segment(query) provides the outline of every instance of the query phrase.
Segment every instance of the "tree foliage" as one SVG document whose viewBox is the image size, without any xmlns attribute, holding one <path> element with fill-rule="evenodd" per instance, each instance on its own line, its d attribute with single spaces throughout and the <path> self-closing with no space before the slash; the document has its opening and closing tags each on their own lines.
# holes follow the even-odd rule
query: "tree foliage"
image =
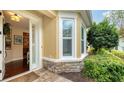
<svg viewBox="0 0 124 93">
<path fill-rule="evenodd" d="M 119 38 L 116 27 L 114 26 L 116 25 L 110 24 L 108 20 L 104 20 L 104 21 L 98 24 L 94 23 L 93 24 L 89 30 L 87 35 L 87 39 L 90 46 L 91 46 L 97 51 L 99 49 L 103 48 L 110 49 L 116 47 L 118 44 L 118 40 Z"/>
<path fill-rule="evenodd" d="M 119 31 L 120 35 L 124 37 L 124 10 L 113 10 L 111 11 L 106 15 L 105 16 L 110 22 L 116 25 L 119 29 Z"/>
</svg>

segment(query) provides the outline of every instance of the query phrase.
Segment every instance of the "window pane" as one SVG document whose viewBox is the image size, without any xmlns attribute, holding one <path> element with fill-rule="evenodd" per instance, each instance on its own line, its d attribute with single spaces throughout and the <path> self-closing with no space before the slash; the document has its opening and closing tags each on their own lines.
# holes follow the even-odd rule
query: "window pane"
<svg viewBox="0 0 124 93">
<path fill-rule="evenodd" d="M 63 20 L 63 37 L 72 37 L 72 29 L 73 21 L 71 20 Z"/>
<path fill-rule="evenodd" d="M 84 53 L 84 41 L 81 41 L 82 48 L 81 49 L 81 53 Z"/>
<path fill-rule="evenodd" d="M 81 29 L 81 53 L 84 53 L 84 35 L 83 26 Z"/>
<path fill-rule="evenodd" d="M 32 25 L 32 63 L 35 63 L 36 61 L 36 45 L 35 47 L 36 43 L 35 41 L 36 37 L 35 30 L 35 25 Z"/>
<path fill-rule="evenodd" d="M 63 39 L 63 56 L 72 56 L 72 40 L 70 39 Z"/>
<path fill-rule="evenodd" d="M 84 35 L 83 28 L 81 28 L 81 39 L 83 40 L 84 39 Z"/>
</svg>

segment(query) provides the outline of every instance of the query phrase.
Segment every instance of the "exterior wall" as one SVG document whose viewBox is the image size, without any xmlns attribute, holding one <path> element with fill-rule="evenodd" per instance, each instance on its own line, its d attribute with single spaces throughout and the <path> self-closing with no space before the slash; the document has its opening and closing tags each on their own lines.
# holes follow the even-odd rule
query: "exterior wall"
<svg viewBox="0 0 124 93">
<path fill-rule="evenodd" d="M 57 50 L 57 38 L 56 40 L 57 34 L 57 17 L 52 19 L 47 17 L 48 16 L 44 16 L 43 19 L 43 57 L 53 58 L 57 58 L 57 54 L 59 54 L 56 52 L 59 52 L 55 50 Z"/>
<path fill-rule="evenodd" d="M 124 38 L 120 38 L 119 41 L 118 50 L 123 51 L 124 51 Z"/>
<path fill-rule="evenodd" d="M 82 70 L 83 66 L 83 62 L 82 61 L 70 62 L 59 62 L 58 63 L 56 62 L 45 61 L 44 59 L 43 63 L 44 67 L 45 68 L 51 71 L 56 73 L 67 72 L 80 72 Z"/>
<path fill-rule="evenodd" d="M 82 49 L 81 44 L 81 36 L 82 32 L 81 34 L 81 29 L 83 26 L 83 30 L 84 44 L 84 53 L 82 54 L 86 55 L 87 53 L 87 34 L 86 29 L 87 31 L 86 26 L 87 25 L 85 25 L 83 20 L 82 19 L 80 14 L 78 14 L 77 17 L 77 58 L 81 58 L 82 55 L 81 50 L 82 50 L 81 47 Z"/>
<path fill-rule="evenodd" d="M 44 46 L 43 51 L 44 49 L 44 57 L 53 58 L 54 61 L 54 58 L 59 59 L 59 51 L 60 53 L 59 46 L 60 48 L 59 43 L 60 43 L 59 40 L 59 33 L 60 35 L 59 26 L 59 16 L 56 17 L 58 18 L 52 19 L 47 18 L 49 17 L 44 17 L 44 22 L 43 22 L 45 26 L 44 27 L 43 35 L 44 43 L 43 41 Z M 82 59 L 81 61 L 67 62 L 69 61 L 65 62 L 64 62 L 60 60 L 59 62 L 49 61 L 45 59 L 43 61 L 43 66 L 47 69 L 51 71 L 56 73 L 67 72 L 80 72 L 82 70 L 83 66 L 82 63 L 83 65 Z M 83 23 L 83 19 L 82 21 L 80 14 L 76 13 L 76 32 L 77 30 L 76 35 L 76 56 L 77 54 L 76 58 L 78 58 L 76 59 L 81 58 L 81 27 Z M 51 38 L 53 39 L 48 39 Z M 52 45 L 51 43 L 52 41 Z M 48 47 L 49 46 L 51 47 Z"/>
<path fill-rule="evenodd" d="M 59 42 L 59 31 L 60 33 L 59 28 L 59 16 L 58 14 L 56 18 L 50 18 L 46 16 L 43 17 L 43 57 L 45 57 L 57 59 L 59 58 L 60 53 L 59 53 L 60 51 L 59 46 L 60 48 L 59 44 L 60 40 Z M 78 12 L 76 15 L 76 31 L 77 29 L 76 35 L 77 33 L 76 38 L 76 43 L 77 41 L 76 48 L 76 56 L 77 54 L 76 58 L 80 58 L 81 56 L 81 27 L 82 21 L 81 16 Z"/>
<path fill-rule="evenodd" d="M 81 56 L 81 17 L 78 13 L 77 15 L 77 58 L 80 58 Z"/>
</svg>

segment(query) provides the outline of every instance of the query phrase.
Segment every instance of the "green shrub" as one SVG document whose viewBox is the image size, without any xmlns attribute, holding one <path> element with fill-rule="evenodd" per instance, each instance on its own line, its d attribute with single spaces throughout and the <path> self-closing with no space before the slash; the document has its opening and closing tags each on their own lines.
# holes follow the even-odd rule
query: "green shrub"
<svg viewBox="0 0 124 93">
<path fill-rule="evenodd" d="M 97 54 L 96 55 L 92 55 L 88 57 L 84 60 L 84 69 L 83 74 L 88 77 L 94 79 L 95 81 L 106 82 L 111 82 L 124 81 L 124 62 L 120 59 L 115 57 L 114 58 L 112 54 L 106 51 L 102 51 L 104 50 L 101 51 Z"/>
<path fill-rule="evenodd" d="M 102 48 L 110 49 L 116 47 L 118 44 L 119 37 L 117 31 L 116 27 L 108 22 L 109 21 L 105 20 L 104 21 L 98 24 L 96 24 L 94 23 L 89 30 L 87 36 L 87 40 L 89 45 L 93 47 L 96 51 Z"/>
<path fill-rule="evenodd" d="M 117 50 L 113 50 L 111 51 L 112 53 L 113 54 L 118 57 L 124 60 L 124 52 Z"/>
<path fill-rule="evenodd" d="M 89 55 L 94 54 L 94 48 L 90 47 L 88 47 L 87 51 Z"/>
</svg>

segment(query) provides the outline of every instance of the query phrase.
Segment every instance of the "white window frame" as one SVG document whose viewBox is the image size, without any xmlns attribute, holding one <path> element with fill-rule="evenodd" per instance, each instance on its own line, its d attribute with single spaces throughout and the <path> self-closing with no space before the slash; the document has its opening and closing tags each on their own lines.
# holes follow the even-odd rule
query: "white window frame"
<svg viewBox="0 0 124 93">
<path fill-rule="evenodd" d="M 86 47 L 87 37 L 86 28 L 82 23 L 81 28 L 81 53 L 82 55 L 87 53 L 86 49 L 88 48 L 86 48 L 87 46 Z M 83 37 L 84 46 L 83 44 L 84 48 L 84 52 L 82 54 L 82 27 L 83 29 L 83 35 L 84 39 Z"/>
<path fill-rule="evenodd" d="M 63 24 L 62 24 L 64 20 L 71 21 L 73 21 L 74 23 L 73 25 L 75 25 L 75 23 L 74 20 L 75 19 L 69 18 L 61 18 L 62 30 L 62 58 L 69 58 L 67 57 L 72 58 L 74 57 L 74 50 L 73 52 L 74 48 L 74 28 L 76 27 L 72 27 L 72 33 L 71 31 L 72 35 L 71 37 L 63 37 Z M 63 43 L 64 39 L 67 40 L 72 40 L 72 47 L 71 45 L 72 49 L 71 51 L 72 55 L 70 56 L 64 56 L 63 51 Z"/>
<path fill-rule="evenodd" d="M 76 17 L 77 19 L 77 14 L 75 13 L 59 12 L 59 59 L 70 59 L 78 57 L 77 56 L 77 51 L 76 53 L 77 45 L 77 41 L 76 43 L 77 37 L 76 34 L 77 36 L 76 30 L 77 32 L 77 22 Z M 65 19 L 73 19 L 74 21 L 74 30 L 72 32 L 73 36 L 72 34 L 72 56 L 63 56 L 63 33 L 62 29 L 63 31 L 62 25 L 62 21 L 63 17 Z"/>
<path fill-rule="evenodd" d="M 81 26 L 81 54 L 83 54 L 84 54 L 84 47 L 85 49 L 84 42 L 85 42 L 84 37 L 84 28 L 85 27 Z M 82 28 L 83 30 L 83 40 L 82 37 Z M 82 46 L 82 40 L 83 42 L 83 48 Z M 82 47 L 83 49 L 83 53 L 82 52 Z"/>
</svg>

